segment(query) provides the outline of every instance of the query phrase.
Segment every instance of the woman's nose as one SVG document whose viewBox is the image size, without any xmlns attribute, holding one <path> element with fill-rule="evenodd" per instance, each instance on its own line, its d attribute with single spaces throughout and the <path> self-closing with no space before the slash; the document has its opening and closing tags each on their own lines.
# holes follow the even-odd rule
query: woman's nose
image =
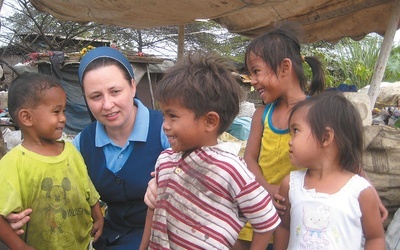
<svg viewBox="0 0 400 250">
<path fill-rule="evenodd" d="M 109 110 L 107 109 L 111 109 L 114 105 L 114 102 L 112 97 L 110 96 L 104 96 L 103 108 Z"/>
</svg>

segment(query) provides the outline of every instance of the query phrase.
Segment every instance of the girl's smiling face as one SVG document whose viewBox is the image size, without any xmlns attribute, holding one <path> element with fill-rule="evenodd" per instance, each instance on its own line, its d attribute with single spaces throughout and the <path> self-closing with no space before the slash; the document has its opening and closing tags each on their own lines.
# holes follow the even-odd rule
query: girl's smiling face
<svg viewBox="0 0 400 250">
<path fill-rule="evenodd" d="M 268 66 L 262 58 L 258 56 L 253 53 L 250 53 L 249 58 L 247 64 L 248 68 L 251 78 L 251 84 L 259 94 L 264 103 L 270 103 L 276 100 L 280 95 L 280 87 L 279 80 L 272 68 Z"/>
</svg>

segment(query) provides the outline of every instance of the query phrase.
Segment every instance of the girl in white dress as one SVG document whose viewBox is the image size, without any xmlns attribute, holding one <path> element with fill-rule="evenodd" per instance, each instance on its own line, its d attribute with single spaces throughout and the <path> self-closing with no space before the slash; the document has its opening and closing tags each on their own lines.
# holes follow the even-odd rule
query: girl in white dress
<svg viewBox="0 0 400 250">
<path fill-rule="evenodd" d="M 289 210 L 281 217 L 282 221 L 275 234 L 275 249 L 385 249 L 385 243 L 384 232 L 379 210 L 379 200 L 376 192 L 369 182 L 358 174 L 362 173 L 363 129 L 361 119 L 357 109 L 339 92 L 330 91 L 309 98 L 296 104 L 291 111 L 289 122 L 291 137 L 289 143 L 291 164 L 304 169 L 293 171 L 284 178 L 280 187 L 280 192 L 285 198 L 285 205 Z"/>
</svg>

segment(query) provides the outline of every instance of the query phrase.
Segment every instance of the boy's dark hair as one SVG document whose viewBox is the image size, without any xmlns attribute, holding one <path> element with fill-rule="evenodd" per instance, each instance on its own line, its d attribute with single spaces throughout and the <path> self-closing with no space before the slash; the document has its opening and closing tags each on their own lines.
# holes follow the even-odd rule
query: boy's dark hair
<svg viewBox="0 0 400 250">
<path fill-rule="evenodd" d="M 363 140 L 363 129 L 362 120 L 358 110 L 340 91 L 327 91 L 306 99 L 298 103 L 292 108 L 289 119 L 289 123 L 293 114 L 304 107 L 309 109 L 305 117 L 306 121 L 309 123 L 312 133 L 316 140 L 322 143 L 324 138 L 325 130 L 328 127 L 334 131 L 334 135 L 339 151 L 339 163 L 343 168 L 359 175 L 362 164 Z M 303 112 L 304 110 L 298 111 Z"/>
<path fill-rule="evenodd" d="M 298 38 L 298 34 L 296 33 L 299 29 L 295 23 L 285 22 L 270 32 L 268 32 L 253 39 L 247 47 L 245 55 L 245 64 L 247 68 L 249 58 L 251 53 L 261 58 L 267 65 L 271 67 L 273 72 L 277 75 L 281 62 L 286 58 L 290 59 L 299 81 L 302 89 L 307 94 L 312 95 L 323 91 L 325 87 L 325 82 L 324 71 L 321 63 L 317 57 L 301 57 L 301 46 Z M 312 72 L 312 80 L 308 92 L 307 89 L 308 83 L 302 64 L 303 60 L 310 65 Z"/>
<path fill-rule="evenodd" d="M 56 87 L 62 88 L 62 86 L 58 80 L 52 76 L 39 73 L 24 73 L 12 81 L 8 90 L 8 105 L 9 113 L 11 117 L 15 123 L 19 124 L 18 116 L 18 112 L 23 108 L 34 108 L 40 103 L 43 96 L 49 89 Z"/>
<path fill-rule="evenodd" d="M 210 111 L 215 111 L 220 117 L 220 125 L 218 133 L 221 134 L 228 128 L 239 111 L 239 104 L 242 100 L 243 92 L 236 78 L 232 73 L 235 69 L 234 65 L 227 60 L 214 53 L 205 53 L 197 52 L 186 57 L 182 62 L 178 63 L 167 71 L 164 76 L 157 84 L 154 95 L 156 100 L 162 103 L 167 103 L 172 100 L 178 101 L 184 106 L 195 113 L 195 117 L 198 118 Z"/>
</svg>

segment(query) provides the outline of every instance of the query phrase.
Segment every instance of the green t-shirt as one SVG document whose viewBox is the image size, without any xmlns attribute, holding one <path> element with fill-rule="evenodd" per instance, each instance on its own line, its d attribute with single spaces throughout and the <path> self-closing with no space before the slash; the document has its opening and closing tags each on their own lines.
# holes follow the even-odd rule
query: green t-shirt
<svg viewBox="0 0 400 250">
<path fill-rule="evenodd" d="M 29 245 L 39 249 L 87 249 L 90 241 L 90 232 L 92 228 L 91 208 L 99 199 L 99 195 L 89 177 L 82 157 L 71 143 L 66 142 L 63 152 L 57 156 L 43 156 L 28 150 L 21 145 L 16 146 L 0 160 L 0 181 L 1 185 L 0 200 L 0 214 L 6 216 L 12 212 L 19 212 L 28 208 L 32 208 L 31 218 L 25 229 L 26 233 L 22 237 Z"/>
</svg>

